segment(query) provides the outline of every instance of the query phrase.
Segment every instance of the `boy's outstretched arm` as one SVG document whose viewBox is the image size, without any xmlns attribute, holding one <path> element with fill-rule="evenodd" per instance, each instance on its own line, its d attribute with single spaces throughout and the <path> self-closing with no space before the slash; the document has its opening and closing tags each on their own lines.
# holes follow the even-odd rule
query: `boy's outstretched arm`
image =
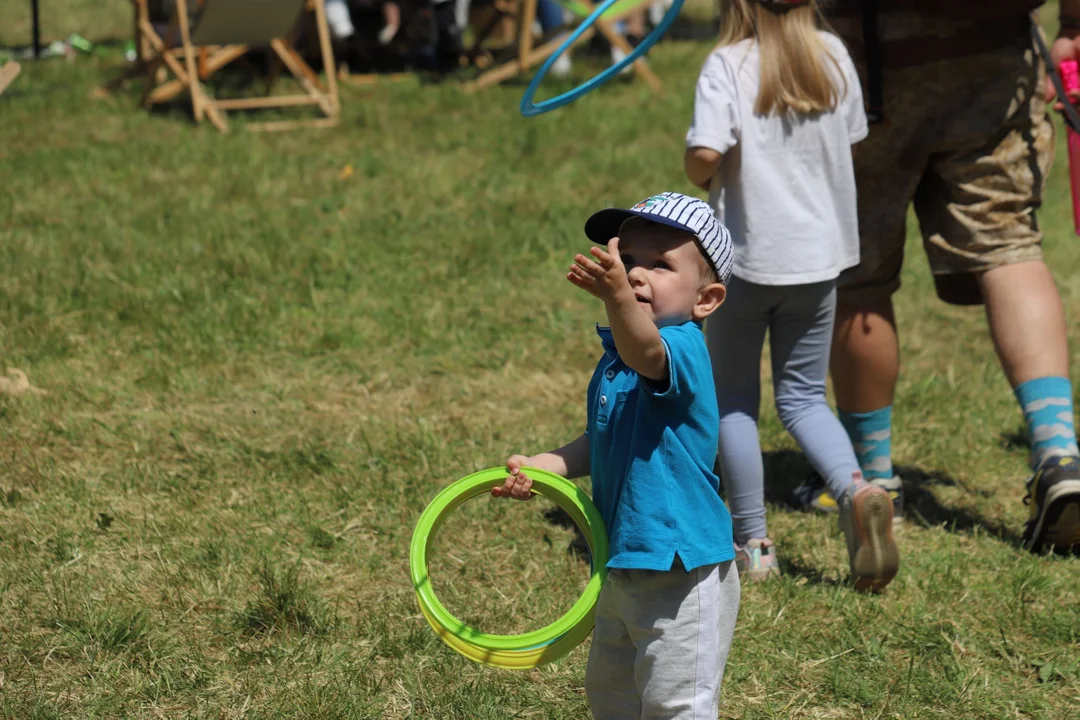
<svg viewBox="0 0 1080 720">
<path fill-rule="evenodd" d="M 618 250 L 619 238 L 609 240 L 607 253 L 596 246 L 590 250 L 596 261 L 579 254 L 575 257 L 576 265 L 571 266 L 568 277 L 571 282 L 604 301 L 613 337 L 621 359 L 641 376 L 656 381 L 665 381 L 667 377 L 667 362 L 666 351 L 657 328 L 638 303 L 630 284 Z"/>
<path fill-rule="evenodd" d="M 552 472 L 568 479 L 580 478 L 590 472 L 589 438 L 584 433 L 573 441 L 555 450 L 528 457 L 521 455 L 512 455 L 507 462 L 508 475 L 503 486 L 491 489 L 492 496 L 526 500 L 530 499 L 532 482 L 525 472 L 520 472 L 523 466 L 535 467 Z"/>
</svg>

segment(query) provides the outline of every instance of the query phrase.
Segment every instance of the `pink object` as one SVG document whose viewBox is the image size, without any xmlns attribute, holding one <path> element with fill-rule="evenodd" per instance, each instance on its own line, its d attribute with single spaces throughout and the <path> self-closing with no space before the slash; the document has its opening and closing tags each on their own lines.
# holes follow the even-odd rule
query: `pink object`
<svg viewBox="0 0 1080 720">
<path fill-rule="evenodd" d="M 1070 180 L 1074 217 L 1074 229 L 1077 235 L 1080 236 L 1080 135 L 1069 126 L 1067 132 Z M 1060 63 L 1059 71 L 1065 91 L 1068 94 L 1080 89 L 1080 69 L 1077 62 L 1072 60 L 1067 60 Z M 1064 102 L 1071 102 L 1070 97 L 1060 99 Z"/>
</svg>

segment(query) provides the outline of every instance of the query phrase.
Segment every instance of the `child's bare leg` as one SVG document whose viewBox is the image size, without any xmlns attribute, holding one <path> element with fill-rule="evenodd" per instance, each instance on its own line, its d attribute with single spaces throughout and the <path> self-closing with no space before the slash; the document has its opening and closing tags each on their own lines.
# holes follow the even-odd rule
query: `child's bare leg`
<svg viewBox="0 0 1080 720">
<path fill-rule="evenodd" d="M 646 29 L 646 10 L 637 10 L 630 14 L 625 20 L 626 35 L 631 36 L 638 40 L 644 37 Z"/>
<path fill-rule="evenodd" d="M 645 23 L 646 15 L 644 8 L 633 12 L 620 22 L 617 26 L 619 32 L 623 34 L 631 46 L 636 46 L 644 38 L 646 27 Z M 620 62 L 626 57 L 626 53 L 620 48 L 616 46 L 611 46 L 611 57 L 613 65 Z M 624 75 L 630 73 L 632 69 L 628 66 L 620 72 Z"/>
<path fill-rule="evenodd" d="M 399 6 L 394 2 L 386 2 L 383 7 L 383 12 L 384 20 L 387 25 L 391 25 L 395 27 L 400 27 L 400 22 L 401 18 Z"/>
</svg>

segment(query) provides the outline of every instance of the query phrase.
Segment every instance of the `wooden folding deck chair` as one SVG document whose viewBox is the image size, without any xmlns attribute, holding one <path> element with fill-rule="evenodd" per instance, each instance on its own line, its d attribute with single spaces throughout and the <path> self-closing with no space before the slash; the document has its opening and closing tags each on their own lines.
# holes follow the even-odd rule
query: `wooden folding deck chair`
<svg viewBox="0 0 1080 720">
<path fill-rule="evenodd" d="M 474 92 L 502 82 L 540 65 L 557 50 L 574 30 L 570 29 L 536 48 L 533 47 L 533 26 L 536 16 L 536 0 L 517 0 L 514 16 L 517 28 L 517 41 L 515 57 L 484 72 L 465 86 L 466 92 Z M 588 41 L 598 30 L 611 45 L 629 54 L 632 49 L 625 37 L 614 29 L 614 24 L 636 10 L 644 6 L 647 0 L 628 0 L 617 4 L 577 39 L 576 45 Z M 637 76 L 646 82 L 657 93 L 663 85 L 644 58 L 638 58 L 631 66 Z M 579 0 L 575 2 L 563 1 L 559 3 L 569 9 L 583 21 L 596 5 L 588 0 Z M 491 21 L 477 33 L 477 39 L 467 51 L 472 57 L 476 56 L 479 45 L 495 27 L 497 19 Z M 495 7 L 498 13 L 505 15 L 510 13 L 505 0 L 497 0 Z"/>
<path fill-rule="evenodd" d="M 253 123 L 248 126 L 259 130 L 279 130 L 305 126 L 325 127 L 335 125 L 339 118 L 339 99 L 333 59 L 323 0 L 196 0 L 198 6 L 193 19 L 185 0 L 177 0 L 175 16 L 164 33 L 150 22 L 146 0 L 134 0 L 136 6 L 137 44 L 141 57 L 140 64 L 150 81 L 142 99 L 147 107 L 172 99 L 187 89 L 191 97 L 196 123 L 205 116 L 223 133 L 228 127 L 225 112 L 229 110 L 314 105 L 326 116 L 314 119 Z M 215 72 L 258 46 L 269 46 L 280 61 L 302 86 L 303 94 L 221 99 L 212 97 L 202 83 Z M 298 23 L 306 6 L 314 11 L 326 82 L 325 87 L 318 76 L 296 51 L 293 45 Z"/>
<path fill-rule="evenodd" d="M 10 61 L 0 68 L 0 93 L 1 95 L 20 73 L 21 67 L 19 63 L 14 61 Z"/>
</svg>

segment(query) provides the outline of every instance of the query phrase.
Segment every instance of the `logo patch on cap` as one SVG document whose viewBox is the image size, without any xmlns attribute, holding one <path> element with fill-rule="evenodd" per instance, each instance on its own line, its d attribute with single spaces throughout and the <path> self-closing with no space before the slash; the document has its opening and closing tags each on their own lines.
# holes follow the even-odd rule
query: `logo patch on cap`
<svg viewBox="0 0 1080 720">
<path fill-rule="evenodd" d="M 662 195 L 656 195 L 645 199 L 631 208 L 633 210 L 641 210 L 646 209 L 658 203 L 665 202 L 668 198 Z"/>
</svg>

